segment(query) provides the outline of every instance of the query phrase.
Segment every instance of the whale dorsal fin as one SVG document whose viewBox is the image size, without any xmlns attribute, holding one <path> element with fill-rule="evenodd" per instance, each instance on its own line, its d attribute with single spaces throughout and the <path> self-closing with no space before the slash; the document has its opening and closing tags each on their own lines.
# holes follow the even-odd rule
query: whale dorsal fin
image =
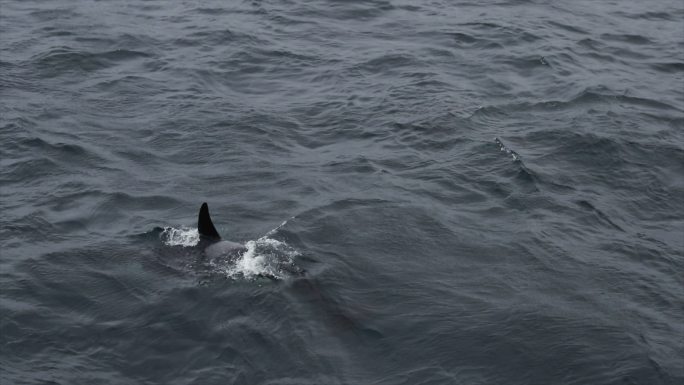
<svg viewBox="0 0 684 385">
<path fill-rule="evenodd" d="M 201 205 L 198 220 L 198 231 L 201 237 L 204 237 L 212 239 L 219 239 L 221 238 L 213 224 L 210 216 L 207 203 L 206 202 Z"/>
</svg>

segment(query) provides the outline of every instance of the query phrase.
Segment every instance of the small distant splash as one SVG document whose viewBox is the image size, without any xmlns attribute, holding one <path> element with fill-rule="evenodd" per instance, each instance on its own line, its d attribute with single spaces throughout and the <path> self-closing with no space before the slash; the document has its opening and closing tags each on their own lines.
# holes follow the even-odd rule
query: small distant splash
<svg viewBox="0 0 684 385">
<path fill-rule="evenodd" d="M 273 229 L 266 233 L 265 237 L 267 237 L 273 235 L 279 230 L 287 224 L 289 220 L 291 220 L 295 218 L 295 215 L 288 220 L 283 221 L 281 224 Z"/>
<path fill-rule="evenodd" d="M 181 228 L 165 227 L 161 233 L 160 238 L 166 246 L 175 246 L 190 247 L 198 245 L 200 239 L 198 230 L 195 228 Z"/>
<path fill-rule="evenodd" d="M 495 143 L 499 146 L 500 151 L 504 152 L 511 156 L 512 157 L 514 161 L 519 161 L 520 159 L 519 155 L 514 151 L 510 149 L 502 143 L 502 141 L 497 137 L 494 138 Z"/>
<path fill-rule="evenodd" d="M 245 279 L 250 280 L 261 277 L 265 277 L 278 280 L 283 279 L 290 275 L 299 273 L 301 270 L 295 265 L 294 260 L 300 253 L 285 242 L 271 237 L 289 221 L 285 221 L 277 227 L 267 232 L 264 236 L 254 240 L 247 241 L 244 245 L 247 250 L 237 256 L 233 255 L 220 256 L 200 263 L 212 274 L 219 274 L 231 279 Z M 167 246 L 193 247 L 199 243 L 200 237 L 197 229 L 184 227 L 180 228 L 166 227 L 160 234 L 161 241 Z"/>
</svg>

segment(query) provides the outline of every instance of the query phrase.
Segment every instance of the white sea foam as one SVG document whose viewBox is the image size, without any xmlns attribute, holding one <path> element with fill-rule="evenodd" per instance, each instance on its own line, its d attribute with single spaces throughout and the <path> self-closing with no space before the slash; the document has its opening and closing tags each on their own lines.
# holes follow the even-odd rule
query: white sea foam
<svg viewBox="0 0 684 385">
<path fill-rule="evenodd" d="M 199 242 L 199 234 L 197 228 L 180 228 L 166 227 L 160 235 L 160 238 L 165 245 L 170 246 L 176 246 L 189 247 L 197 245 Z"/>
<path fill-rule="evenodd" d="M 299 253 L 284 242 L 270 238 L 267 235 L 256 240 L 251 240 L 245 243 L 246 251 L 235 260 L 225 266 L 224 273 L 231 278 L 242 278 L 251 279 L 261 276 L 271 277 L 277 279 L 281 279 L 285 277 L 288 272 L 293 270 L 294 263 L 294 259 Z"/>
</svg>

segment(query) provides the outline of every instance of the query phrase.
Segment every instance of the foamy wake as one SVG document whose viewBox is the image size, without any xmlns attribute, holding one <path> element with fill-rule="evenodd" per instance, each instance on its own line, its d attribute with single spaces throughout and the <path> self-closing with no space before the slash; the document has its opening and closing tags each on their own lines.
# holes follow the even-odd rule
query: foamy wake
<svg viewBox="0 0 684 385">
<path fill-rule="evenodd" d="M 283 223 L 256 240 L 250 240 L 244 244 L 247 250 L 238 256 L 231 255 L 221 256 L 203 262 L 212 272 L 220 274 L 232 279 L 253 279 L 257 277 L 267 277 L 277 279 L 283 279 L 289 274 L 298 270 L 294 264 L 294 259 L 300 253 L 285 242 L 270 238 L 288 222 L 284 221 Z M 199 234 L 196 228 L 177 228 L 167 227 L 160 235 L 162 242 L 168 246 L 190 247 L 199 244 Z"/>
</svg>

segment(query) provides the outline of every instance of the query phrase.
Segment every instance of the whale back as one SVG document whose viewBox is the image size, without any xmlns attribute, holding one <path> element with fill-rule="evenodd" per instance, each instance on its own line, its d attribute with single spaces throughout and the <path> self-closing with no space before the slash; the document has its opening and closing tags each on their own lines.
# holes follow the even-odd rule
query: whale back
<svg viewBox="0 0 684 385">
<path fill-rule="evenodd" d="M 244 245 L 235 242 L 227 241 L 222 240 L 211 244 L 204 249 L 204 254 L 208 257 L 212 259 L 222 257 L 236 257 L 248 250 Z"/>
</svg>

